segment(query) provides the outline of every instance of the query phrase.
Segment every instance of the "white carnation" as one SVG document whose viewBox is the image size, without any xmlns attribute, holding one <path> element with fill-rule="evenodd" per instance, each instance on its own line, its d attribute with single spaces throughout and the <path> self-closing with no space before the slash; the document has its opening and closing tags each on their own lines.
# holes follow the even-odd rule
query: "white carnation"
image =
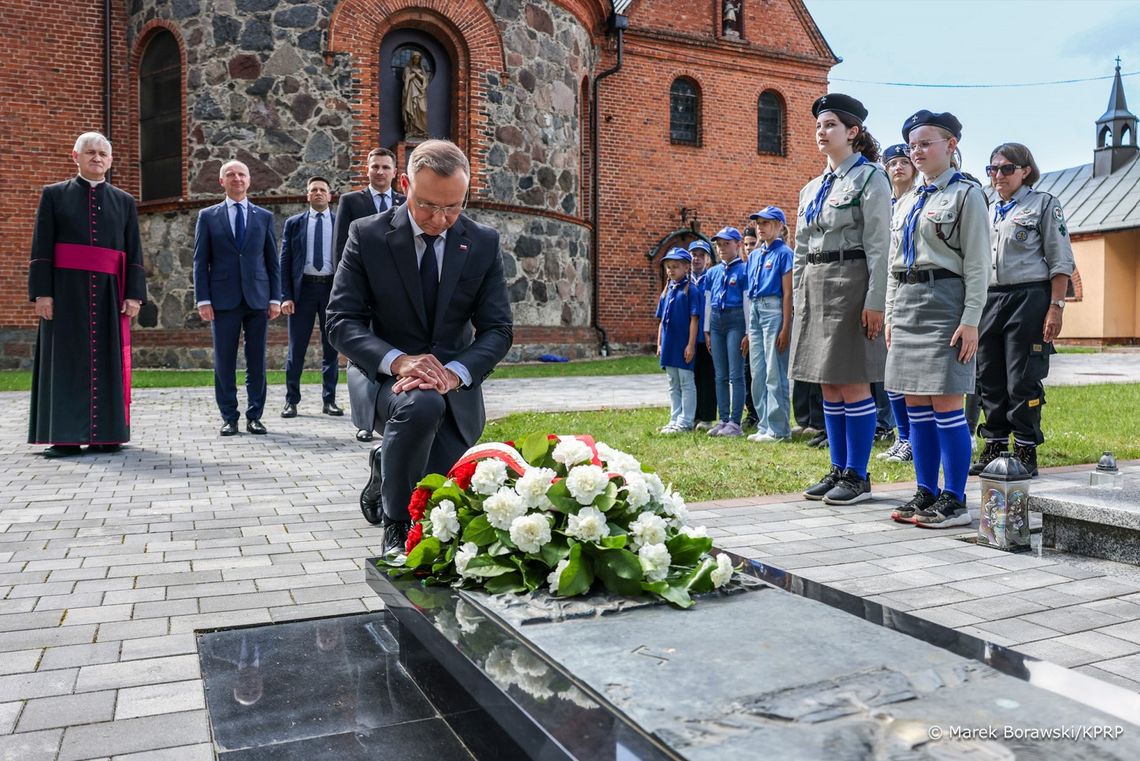
<svg viewBox="0 0 1140 761">
<path fill-rule="evenodd" d="M 689 516 L 689 512 L 682 496 L 678 492 L 666 492 L 662 497 L 661 502 L 664 509 L 665 513 L 671 517 L 670 523 L 673 527 L 678 528 L 684 525 Z"/>
<path fill-rule="evenodd" d="M 658 475 L 654 473 L 645 473 L 644 477 L 648 487 L 651 497 L 655 501 L 660 502 L 665 494 L 666 490 L 665 486 Z"/>
<path fill-rule="evenodd" d="M 680 528 L 680 533 L 691 538 L 705 538 L 709 537 L 707 528 L 704 526 L 694 527 L 686 525 Z"/>
<path fill-rule="evenodd" d="M 529 508 L 547 508 L 550 504 L 546 494 L 557 474 L 554 470 L 547 468 L 532 468 L 517 480 L 515 487 L 516 492 L 521 496 Z"/>
<path fill-rule="evenodd" d="M 593 453 L 587 444 L 575 438 L 561 438 L 553 451 L 552 456 L 555 461 L 564 465 L 568 468 L 573 465 L 584 462 L 590 462 L 593 458 Z"/>
<path fill-rule="evenodd" d="M 652 513 L 646 512 L 629 524 L 629 531 L 633 538 L 633 547 L 642 547 L 646 545 L 663 544 L 666 538 L 666 531 L 667 525 L 664 519 Z"/>
<path fill-rule="evenodd" d="M 482 459 L 477 465 L 471 480 L 472 489 L 477 493 L 485 495 L 493 495 L 505 483 L 507 476 L 507 466 L 503 461 L 492 458 Z"/>
<path fill-rule="evenodd" d="M 570 470 L 566 479 L 567 489 L 580 505 L 590 505 L 598 495 L 604 492 L 608 484 L 608 477 L 606 473 L 601 467 L 593 465 L 580 465 Z"/>
<path fill-rule="evenodd" d="M 584 507 L 575 515 L 569 515 L 566 533 L 585 542 L 598 542 L 603 538 L 609 535 L 609 530 L 604 513 L 593 507 Z"/>
<path fill-rule="evenodd" d="M 429 518 L 431 522 L 431 533 L 442 542 L 448 542 L 457 536 L 460 529 L 460 525 L 458 520 L 454 503 L 450 500 L 445 499 L 430 511 Z"/>
<path fill-rule="evenodd" d="M 717 568 L 711 572 L 711 579 L 715 587 L 719 588 L 723 586 L 731 579 L 734 570 L 728 555 L 722 553 L 717 556 Z"/>
<path fill-rule="evenodd" d="M 558 592 L 560 577 L 562 573 L 569 564 L 569 558 L 560 561 L 557 565 L 548 575 L 546 580 L 549 585 L 550 593 L 557 594 Z"/>
<path fill-rule="evenodd" d="M 671 557 L 663 542 L 644 545 L 639 551 L 639 559 L 643 570 L 648 581 L 659 581 L 666 578 L 671 561 Z"/>
<path fill-rule="evenodd" d="M 524 501 L 512 488 L 501 488 L 483 502 L 483 508 L 491 525 L 495 528 L 503 530 L 508 530 L 514 520 L 526 513 L 526 505 Z"/>
<path fill-rule="evenodd" d="M 614 449 L 603 443 L 600 443 L 595 445 L 600 459 L 606 464 L 611 471 L 622 473 L 634 472 L 641 473 L 641 463 L 630 454 Z"/>
<path fill-rule="evenodd" d="M 458 573 L 462 576 L 466 576 L 466 569 L 472 559 L 477 556 L 479 549 L 475 543 L 469 542 L 465 542 L 457 551 L 454 557 L 454 562 Z"/>
<path fill-rule="evenodd" d="M 640 509 L 649 503 L 651 497 L 648 483 L 643 474 L 639 472 L 628 472 L 624 474 L 625 485 L 624 489 L 629 506 L 634 509 Z"/>
<path fill-rule="evenodd" d="M 515 518 L 511 523 L 509 530 L 511 539 L 520 550 L 526 553 L 537 553 L 541 547 L 551 541 L 551 529 L 550 522 L 544 514 L 535 513 Z"/>
</svg>

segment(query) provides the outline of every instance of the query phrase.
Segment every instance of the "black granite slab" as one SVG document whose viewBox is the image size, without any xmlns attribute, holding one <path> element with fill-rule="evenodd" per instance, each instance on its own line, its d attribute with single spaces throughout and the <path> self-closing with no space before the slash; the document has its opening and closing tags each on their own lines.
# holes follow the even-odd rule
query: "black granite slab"
<svg viewBox="0 0 1140 761">
<path fill-rule="evenodd" d="M 1119 759 L 1140 757 L 1140 701 L 1139 695 L 800 578 L 755 562 L 746 568 L 751 581 L 743 594 L 704 596 L 693 610 L 679 611 L 660 605 L 599 605 L 591 612 L 589 602 L 494 597 L 391 579 L 371 567 L 366 578 L 412 637 L 462 684 L 531 758 L 846 759 L 1010 758 Z M 1112 740 L 1088 730 L 1064 743 L 1041 738 L 1042 730 L 1072 732 L 1074 727 L 1102 727 L 1116 735 Z M 1005 730 L 1010 737 L 979 736 Z"/>
</svg>

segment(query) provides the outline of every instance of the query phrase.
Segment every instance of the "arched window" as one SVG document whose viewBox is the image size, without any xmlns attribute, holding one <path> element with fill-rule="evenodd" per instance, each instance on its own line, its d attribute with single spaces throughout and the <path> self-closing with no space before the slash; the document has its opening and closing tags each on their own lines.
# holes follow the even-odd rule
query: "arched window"
<svg viewBox="0 0 1140 761">
<path fill-rule="evenodd" d="M 692 79 L 681 77 L 674 80 L 670 89 L 670 138 L 672 143 L 692 145 L 700 145 L 700 98 L 697 84 Z"/>
<path fill-rule="evenodd" d="M 1112 133 L 1109 126 L 1105 125 L 1100 131 L 1098 137 L 1098 148 L 1103 148 L 1112 144 Z"/>
<path fill-rule="evenodd" d="M 759 95 L 758 106 L 758 154 L 768 154 L 785 155 L 784 133 L 785 123 L 785 109 L 783 100 L 776 91 L 768 90 Z"/>
<path fill-rule="evenodd" d="M 182 79 L 180 50 L 174 34 L 160 29 L 148 42 L 139 67 L 139 131 L 141 186 L 141 200 L 145 201 L 164 198 L 176 198 L 182 194 Z"/>
</svg>

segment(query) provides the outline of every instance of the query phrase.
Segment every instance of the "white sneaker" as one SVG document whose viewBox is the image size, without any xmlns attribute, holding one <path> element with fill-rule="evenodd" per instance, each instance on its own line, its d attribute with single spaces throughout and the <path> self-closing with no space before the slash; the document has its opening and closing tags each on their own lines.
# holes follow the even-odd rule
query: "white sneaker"
<svg viewBox="0 0 1140 761">
<path fill-rule="evenodd" d="M 754 442 L 769 442 L 778 440 L 776 437 L 767 432 L 758 432 L 748 436 L 746 440 Z"/>
<path fill-rule="evenodd" d="M 875 459 L 885 459 L 891 461 L 896 461 L 890 459 L 896 455 L 897 455 L 900 447 L 904 442 L 902 441 L 896 440 L 889 448 L 884 451 L 877 454 Z"/>
<path fill-rule="evenodd" d="M 677 425 L 674 423 L 669 423 L 659 429 L 658 433 L 664 434 L 672 432 L 677 429 Z"/>
<path fill-rule="evenodd" d="M 900 463 L 913 461 L 913 455 L 911 443 L 907 441 L 898 442 L 897 451 L 891 456 L 886 459 L 890 462 Z"/>
</svg>

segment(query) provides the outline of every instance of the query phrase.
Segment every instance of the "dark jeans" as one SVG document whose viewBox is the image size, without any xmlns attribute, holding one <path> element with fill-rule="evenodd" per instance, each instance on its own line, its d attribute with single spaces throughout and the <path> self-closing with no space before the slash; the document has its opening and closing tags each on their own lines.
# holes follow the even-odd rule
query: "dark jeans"
<svg viewBox="0 0 1140 761">
<path fill-rule="evenodd" d="M 825 426 L 822 403 L 823 399 L 820 384 L 800 381 L 794 381 L 792 395 L 793 410 L 798 425 L 804 427 L 810 427 L 823 431 Z"/>
</svg>

